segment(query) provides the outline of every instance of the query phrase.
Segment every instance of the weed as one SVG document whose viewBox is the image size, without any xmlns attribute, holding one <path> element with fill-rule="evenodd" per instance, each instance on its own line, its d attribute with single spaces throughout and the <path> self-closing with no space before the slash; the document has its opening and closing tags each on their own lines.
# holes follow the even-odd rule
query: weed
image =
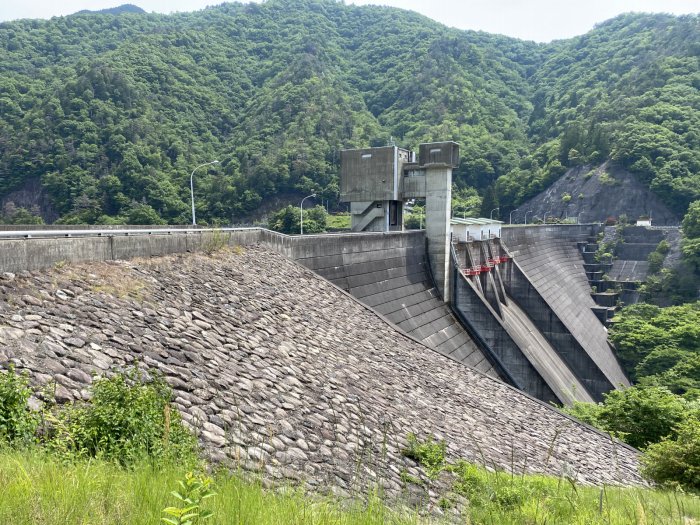
<svg viewBox="0 0 700 525">
<path fill-rule="evenodd" d="M 26 373 L 20 375 L 15 372 L 14 365 L 10 365 L 6 372 L 0 372 L 0 443 L 4 442 L 15 445 L 22 444 L 27 444 L 33 441 L 39 422 L 39 418 L 37 414 L 30 411 L 27 404 L 32 392 L 29 386 L 29 379 Z"/>
<path fill-rule="evenodd" d="M 401 480 L 405 485 L 412 484 L 420 486 L 424 485 L 423 481 L 416 477 L 409 474 L 405 468 L 400 471 L 399 476 Z"/>
<path fill-rule="evenodd" d="M 178 481 L 179 491 L 174 491 L 170 494 L 179 501 L 178 506 L 166 507 L 162 512 L 168 516 L 160 519 L 170 525 L 197 525 L 202 520 L 213 517 L 213 511 L 206 509 L 202 509 L 202 503 L 207 499 L 217 495 L 210 489 L 214 479 L 207 476 L 194 474 L 190 472 L 185 475 L 184 479 Z"/>
<path fill-rule="evenodd" d="M 431 479 L 436 479 L 440 473 L 446 466 L 445 456 L 446 448 L 446 444 L 444 441 L 438 442 L 433 441 L 433 437 L 429 437 L 423 442 L 419 441 L 415 434 L 409 433 L 407 437 L 408 447 L 402 450 L 402 454 L 407 457 L 413 459 L 426 469 L 427 476 Z"/>
<path fill-rule="evenodd" d="M 207 255 L 211 255 L 216 252 L 221 251 L 224 247 L 228 246 L 231 236 L 230 232 L 224 232 L 218 228 L 208 233 L 203 233 L 203 238 L 201 248 Z"/>
</svg>

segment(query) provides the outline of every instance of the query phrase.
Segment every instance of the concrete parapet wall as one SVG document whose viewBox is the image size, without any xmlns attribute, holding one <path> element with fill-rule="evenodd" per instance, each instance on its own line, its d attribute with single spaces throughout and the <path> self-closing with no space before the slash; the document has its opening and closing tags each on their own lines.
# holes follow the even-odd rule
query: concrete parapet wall
<svg viewBox="0 0 700 525">
<path fill-rule="evenodd" d="M 202 251 L 219 244 L 228 245 L 245 245 L 260 241 L 261 229 L 241 229 L 239 230 L 210 230 L 178 231 L 174 230 L 170 233 L 140 233 L 127 235 L 123 233 L 105 234 L 84 234 L 68 237 L 43 237 L 39 235 L 25 239 L 11 238 L 0 239 L 0 271 L 16 273 L 27 270 L 37 270 L 47 268 L 62 262 L 78 262 L 120 260 L 158 256 L 169 254 Z"/>
</svg>

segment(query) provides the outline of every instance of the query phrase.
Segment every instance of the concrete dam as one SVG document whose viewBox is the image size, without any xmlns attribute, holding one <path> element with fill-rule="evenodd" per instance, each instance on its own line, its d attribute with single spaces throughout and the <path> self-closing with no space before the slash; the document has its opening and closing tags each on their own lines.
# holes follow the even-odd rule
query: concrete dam
<svg viewBox="0 0 700 525">
<path fill-rule="evenodd" d="M 450 243 L 451 301 L 447 302 L 435 283 L 424 231 L 288 236 L 261 229 L 226 230 L 227 242 L 249 245 L 258 242 L 312 270 L 346 292 L 408 336 L 452 360 L 499 379 L 543 401 L 568 404 L 576 400 L 600 400 L 603 393 L 628 383 L 607 341 L 607 332 L 596 316 L 577 241 L 590 237 L 597 226 L 503 227 L 502 238 Z M 156 230 L 149 232 L 69 232 L 61 237 L 43 237 L 41 232 L 25 232 L 31 239 L 16 239 L 11 232 L 0 233 L 4 237 L 0 270 L 13 272 L 47 267 L 61 261 L 118 260 L 202 250 L 206 246 L 205 236 L 213 232 Z M 469 275 L 474 267 L 486 269 L 478 274 Z"/>
<path fill-rule="evenodd" d="M 451 172 L 459 157 L 456 143 L 422 144 L 420 157 L 393 146 L 343 152 L 345 171 L 357 170 L 359 183 L 347 172 L 341 179 L 341 197 L 351 205 L 353 233 L 289 236 L 259 228 L 233 229 L 56 229 L 0 232 L 0 367 L 12 363 L 40 385 L 53 384 L 59 403 L 84 398 L 92 378 L 137 362 L 145 370 L 159 370 L 173 388 L 174 403 L 214 460 L 233 461 L 278 480 L 303 480 L 313 487 L 333 487 L 345 493 L 382 484 L 389 492 L 400 493 L 402 468 L 413 476 L 422 474 L 401 452 L 409 432 L 447 440 L 449 455 L 499 468 L 561 474 L 589 483 L 640 484 L 636 451 L 556 410 L 552 405 L 600 400 L 605 392 L 628 384 L 612 350 L 590 293 L 591 268 L 584 258 L 600 226 L 509 227 L 488 219 L 451 219 Z M 425 198 L 426 230 L 404 231 L 402 209 L 408 198 Z"/>
<path fill-rule="evenodd" d="M 570 476 L 584 483 L 640 484 L 636 451 L 557 411 L 551 405 L 513 387 L 501 366 L 518 381 L 540 365 L 526 357 L 544 348 L 566 362 L 544 333 L 519 360 L 522 371 L 517 375 L 509 356 L 520 342 L 513 328 L 532 331 L 536 320 L 523 318 L 525 308 L 502 306 L 518 294 L 509 287 L 508 261 L 486 275 L 503 290 L 498 298 L 482 283 L 453 279 L 456 289 L 470 287 L 483 308 L 502 309 L 492 336 L 472 317 L 470 326 L 462 325 L 460 310 L 443 301 L 430 273 L 424 232 L 360 233 L 343 235 L 287 236 L 261 229 L 218 230 L 102 230 L 0 233 L 0 367 L 12 363 L 38 385 L 52 385 L 60 403 L 83 398 L 92 378 L 137 361 L 144 370 L 158 370 L 173 388 L 174 403 L 214 460 L 232 462 L 276 480 L 302 481 L 312 488 L 333 487 L 340 495 L 381 485 L 391 495 L 402 492 L 401 470 L 420 478 L 420 469 L 400 453 L 409 432 L 446 440 L 449 459 L 461 458 L 499 468 Z M 513 342 L 502 350 L 493 342 L 507 334 Z M 214 243 L 241 247 L 230 251 L 210 251 Z M 541 368 L 541 385 L 554 380 Z M 493 239 L 479 247 L 498 247 Z"/>
</svg>

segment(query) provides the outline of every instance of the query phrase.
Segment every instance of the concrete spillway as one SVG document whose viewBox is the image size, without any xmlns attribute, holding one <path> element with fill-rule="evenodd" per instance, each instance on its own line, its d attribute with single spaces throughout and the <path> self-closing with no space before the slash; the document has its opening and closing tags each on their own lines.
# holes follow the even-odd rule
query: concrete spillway
<svg viewBox="0 0 700 525">
<path fill-rule="evenodd" d="M 501 311 L 505 328 L 533 366 L 552 389 L 557 397 L 567 405 L 577 401 L 593 402 L 594 400 L 588 393 L 585 388 L 562 360 L 556 351 L 542 334 L 523 310 L 511 299 L 501 306 Z"/>
<path fill-rule="evenodd" d="M 541 326 L 546 326 L 543 331 L 551 334 L 550 340 L 559 339 L 563 342 L 554 346 L 562 349 L 566 361 L 578 376 L 589 378 L 586 385 L 595 392 L 604 392 L 612 388 L 629 383 L 612 351 L 607 338 L 607 331 L 594 314 L 592 308 L 596 306 L 590 294 L 590 286 L 583 266 L 584 262 L 575 244 L 589 237 L 591 232 L 589 226 L 552 227 L 516 227 L 503 229 L 502 240 L 511 252 L 526 280 L 514 279 L 511 283 L 511 293 L 527 311 L 542 312 Z M 555 317 L 542 310 L 542 300 Z"/>
</svg>

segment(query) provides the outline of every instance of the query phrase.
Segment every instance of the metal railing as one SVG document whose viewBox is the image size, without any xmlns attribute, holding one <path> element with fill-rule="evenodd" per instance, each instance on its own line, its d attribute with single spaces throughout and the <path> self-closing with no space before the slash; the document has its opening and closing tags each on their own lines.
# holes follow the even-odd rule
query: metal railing
<svg viewBox="0 0 700 525">
<path fill-rule="evenodd" d="M 228 232 L 250 230 L 259 230 L 259 227 L 232 228 L 201 228 L 195 229 L 189 228 L 180 227 L 176 228 L 136 229 L 106 229 L 102 230 L 96 229 L 72 230 L 26 230 L 0 231 L 0 240 L 7 239 L 52 238 L 91 237 L 145 236 L 148 235 L 170 235 L 177 234 L 196 235 L 208 232 Z"/>
</svg>

